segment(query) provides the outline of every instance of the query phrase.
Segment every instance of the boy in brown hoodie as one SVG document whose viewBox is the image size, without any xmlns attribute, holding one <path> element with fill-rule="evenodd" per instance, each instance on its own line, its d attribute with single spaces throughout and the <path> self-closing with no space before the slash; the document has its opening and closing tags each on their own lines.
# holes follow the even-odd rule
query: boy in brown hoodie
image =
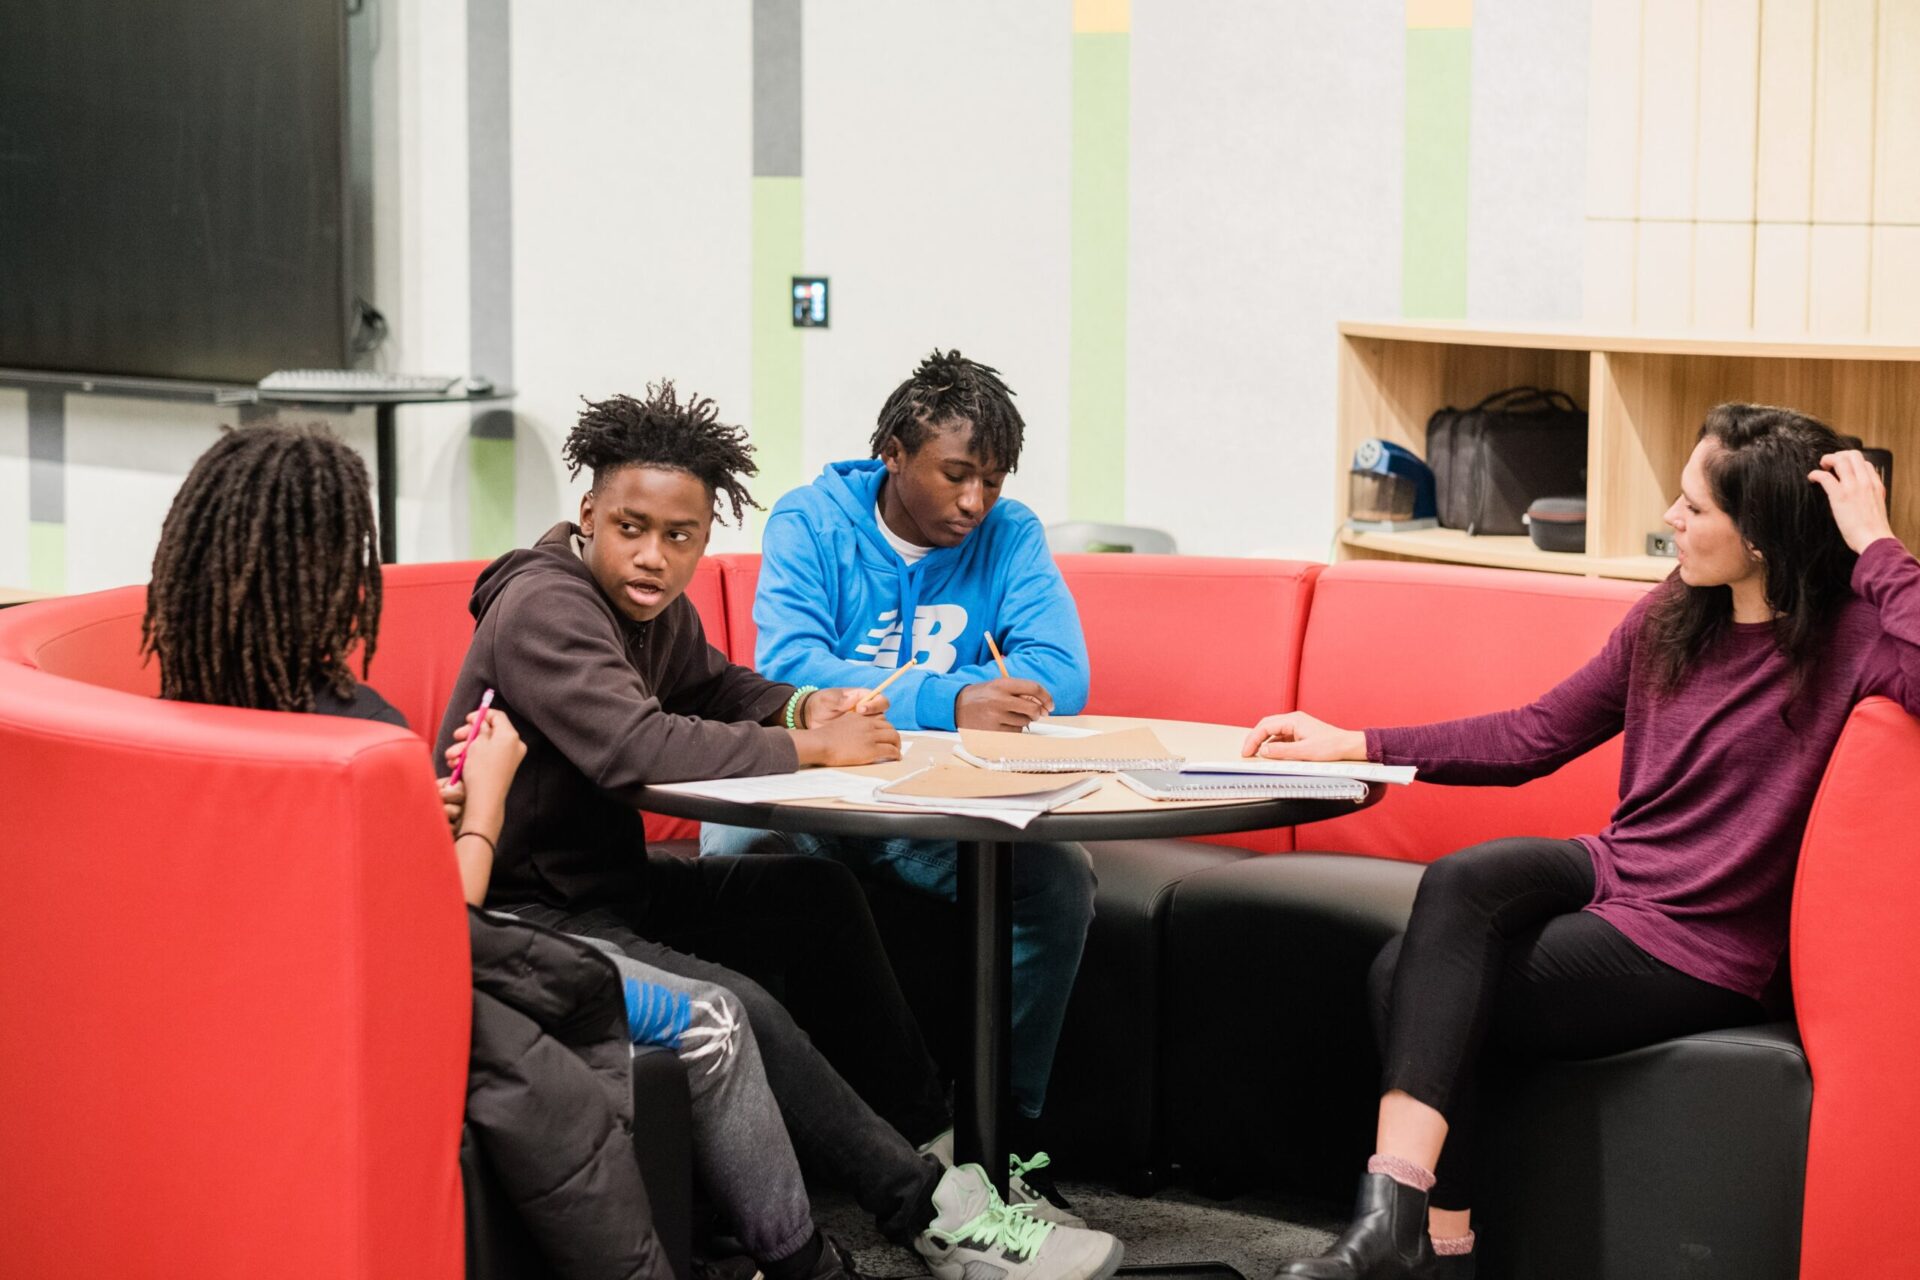
<svg viewBox="0 0 1920 1280">
<path fill-rule="evenodd" d="M 442 753 L 487 687 L 520 730 L 528 752 L 511 786 L 486 905 L 568 933 L 603 939 L 654 968 L 728 988 L 744 1007 L 762 1052 L 767 1076 L 801 1157 L 849 1186 L 890 1237 L 914 1243 L 941 1280 L 957 1280 L 970 1262 L 983 1261 L 1020 1280 L 1098 1280 L 1119 1263 L 1120 1245 L 1104 1233 L 1053 1227 L 1003 1205 L 977 1166 L 946 1170 L 914 1149 L 948 1127 L 943 1091 L 851 872 L 833 861 L 777 856 L 693 859 L 648 856 L 637 801 L 650 783 L 787 772 L 804 764 L 857 765 L 900 755 L 882 697 L 858 707 L 864 689 L 809 690 L 768 681 L 713 649 L 685 592 L 707 543 L 719 496 L 726 495 L 736 521 L 752 501 L 741 480 L 757 472 L 742 430 L 719 423 L 712 400 L 679 400 L 669 382 L 639 401 L 623 396 L 588 404 L 562 449 L 565 462 L 594 476 L 578 518 L 486 567 L 471 601 L 477 627 L 440 730 Z M 764 970 L 777 963 L 793 1004 L 809 1012 L 806 1032 L 773 996 L 735 969 Z"/>
</svg>

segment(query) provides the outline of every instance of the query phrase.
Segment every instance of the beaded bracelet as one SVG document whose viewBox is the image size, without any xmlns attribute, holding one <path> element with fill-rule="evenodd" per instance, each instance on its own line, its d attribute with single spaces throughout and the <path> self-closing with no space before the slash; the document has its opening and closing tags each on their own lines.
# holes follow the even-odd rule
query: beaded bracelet
<svg viewBox="0 0 1920 1280">
<path fill-rule="evenodd" d="M 784 715 L 784 726 L 790 730 L 798 730 L 805 727 L 798 722 L 798 712 L 807 697 L 819 690 L 816 686 L 802 685 L 795 689 L 786 704 Z"/>
</svg>

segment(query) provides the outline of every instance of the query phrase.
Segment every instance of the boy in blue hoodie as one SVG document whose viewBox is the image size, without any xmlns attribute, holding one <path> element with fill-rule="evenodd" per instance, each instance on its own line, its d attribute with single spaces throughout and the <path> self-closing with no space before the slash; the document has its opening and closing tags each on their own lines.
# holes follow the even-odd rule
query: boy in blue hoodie
<svg viewBox="0 0 1920 1280">
<path fill-rule="evenodd" d="M 876 671 L 918 661 L 889 687 L 889 717 L 899 730 L 975 728 L 1018 731 L 1047 713 L 1076 714 L 1088 696 L 1088 657 L 1075 605 L 1047 549 L 1041 523 L 1024 504 L 1000 500 L 1002 484 L 1018 462 L 1025 425 L 997 371 L 951 352 L 933 354 L 890 396 L 880 412 L 870 459 L 830 464 L 813 484 L 784 496 L 767 520 L 754 613 L 758 634 L 756 665 L 767 678 L 803 687 L 876 684 Z M 1090 859 L 1078 844 L 1020 845 L 1013 860 L 1013 1095 L 1021 1117 L 1037 1120 L 1092 912 L 1094 882 Z M 707 826 L 702 835 L 702 853 L 797 852 L 833 857 L 861 873 L 953 900 L 957 851 L 953 842 L 811 836 Z M 1011 1199 L 1030 1201 L 1041 1216 L 1077 1225 L 1046 1178 L 1024 1163 Z M 1008 675 L 1003 678 L 986 642 L 990 632 L 1004 654 Z M 1015 1132 L 1014 1149 L 1033 1150 L 1031 1125 Z"/>
</svg>

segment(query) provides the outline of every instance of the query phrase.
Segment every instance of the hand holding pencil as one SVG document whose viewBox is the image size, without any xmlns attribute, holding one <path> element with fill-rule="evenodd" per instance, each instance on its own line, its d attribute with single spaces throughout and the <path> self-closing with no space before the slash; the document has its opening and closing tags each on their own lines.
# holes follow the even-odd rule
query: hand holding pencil
<svg viewBox="0 0 1920 1280">
<path fill-rule="evenodd" d="M 957 727 L 1021 732 L 1034 720 L 1051 713 L 1054 707 L 1052 695 L 1037 682 L 1012 677 L 992 633 L 985 633 L 987 646 L 1002 674 L 1000 678 L 968 686 L 955 698 L 955 721 Z"/>
</svg>

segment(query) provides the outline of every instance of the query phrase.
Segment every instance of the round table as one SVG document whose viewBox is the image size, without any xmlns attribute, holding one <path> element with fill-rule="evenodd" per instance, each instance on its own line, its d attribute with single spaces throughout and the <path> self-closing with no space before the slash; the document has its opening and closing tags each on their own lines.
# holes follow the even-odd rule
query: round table
<svg viewBox="0 0 1920 1280">
<path fill-rule="evenodd" d="M 639 807 L 655 813 L 719 824 L 807 834 L 956 841 L 958 904 L 966 926 L 965 945 L 969 986 L 959 1007 L 968 1011 L 962 1033 L 969 1067 L 956 1082 L 955 1117 L 956 1161 L 980 1163 L 1005 1195 L 1008 1169 L 1004 1118 L 1010 1094 L 1011 924 L 1011 862 L 1017 843 L 1048 841 L 1084 842 L 1200 836 L 1294 825 L 1331 818 L 1378 802 L 1385 788 L 1375 782 L 1364 801 L 1300 799 L 1210 802 L 1187 801 L 1107 812 L 1058 812 L 1041 815 L 1023 829 L 973 816 L 829 806 L 806 802 L 746 803 L 648 788 Z M 1146 721 L 1150 726 L 1178 726 L 1182 722 Z M 1224 726 L 1184 726 L 1218 731 Z"/>
</svg>

